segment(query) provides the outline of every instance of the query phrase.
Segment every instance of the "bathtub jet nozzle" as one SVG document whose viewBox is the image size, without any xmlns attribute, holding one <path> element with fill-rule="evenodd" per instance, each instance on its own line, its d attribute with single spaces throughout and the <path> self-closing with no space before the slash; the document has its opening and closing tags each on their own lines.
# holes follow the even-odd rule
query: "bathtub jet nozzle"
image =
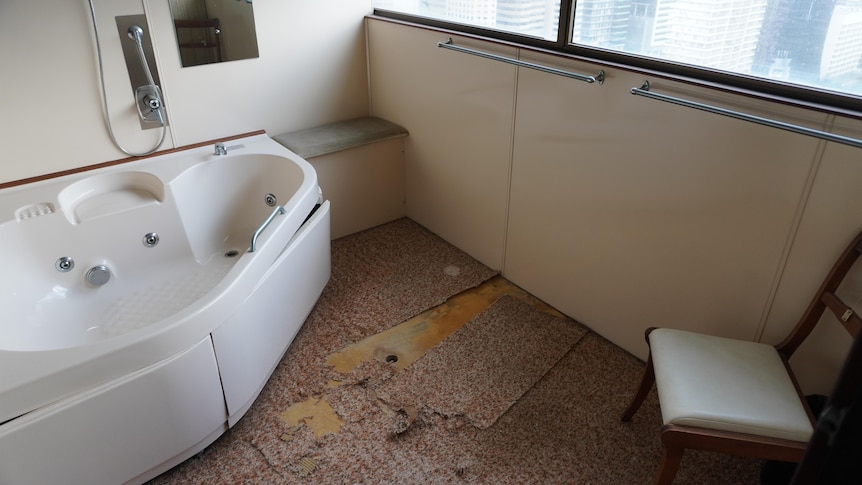
<svg viewBox="0 0 862 485">
<path fill-rule="evenodd" d="M 111 271 L 104 265 L 99 265 L 91 268 L 86 272 L 85 278 L 88 284 L 93 287 L 100 287 L 108 283 L 111 277 Z"/>
<path fill-rule="evenodd" d="M 160 238 L 158 234 L 154 232 L 149 233 L 145 234 L 142 240 L 144 246 L 150 248 L 157 246 L 160 240 Z"/>
</svg>

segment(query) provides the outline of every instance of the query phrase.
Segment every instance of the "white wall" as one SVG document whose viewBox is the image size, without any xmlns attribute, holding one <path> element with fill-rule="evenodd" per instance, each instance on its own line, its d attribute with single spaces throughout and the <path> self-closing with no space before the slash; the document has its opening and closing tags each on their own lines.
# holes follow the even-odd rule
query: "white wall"
<svg viewBox="0 0 862 485">
<path fill-rule="evenodd" d="M 254 4 L 260 58 L 181 69 L 167 0 L 95 0 L 105 66 L 109 105 L 118 139 L 131 151 L 145 150 L 158 140 L 158 129 L 141 131 L 119 42 L 132 42 L 118 34 L 114 16 L 146 13 L 150 27 L 171 126 L 164 149 L 262 129 L 273 135 L 302 128 L 368 115 L 368 103 L 363 16 L 371 11 L 371 0 L 296 1 L 256 0 Z M 87 0 L 3 0 L 0 4 L 0 137 L 0 183 L 126 157 L 111 144 L 102 120 L 96 54 Z"/>
</svg>

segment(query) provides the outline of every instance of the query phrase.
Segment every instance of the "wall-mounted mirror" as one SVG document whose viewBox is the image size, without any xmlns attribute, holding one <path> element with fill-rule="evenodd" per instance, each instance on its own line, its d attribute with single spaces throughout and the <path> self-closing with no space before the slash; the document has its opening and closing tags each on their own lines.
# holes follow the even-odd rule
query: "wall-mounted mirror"
<svg viewBox="0 0 862 485">
<path fill-rule="evenodd" d="M 169 0 L 171 13 L 174 24 L 180 57 L 183 67 L 259 57 L 255 28 L 252 0 Z"/>
</svg>

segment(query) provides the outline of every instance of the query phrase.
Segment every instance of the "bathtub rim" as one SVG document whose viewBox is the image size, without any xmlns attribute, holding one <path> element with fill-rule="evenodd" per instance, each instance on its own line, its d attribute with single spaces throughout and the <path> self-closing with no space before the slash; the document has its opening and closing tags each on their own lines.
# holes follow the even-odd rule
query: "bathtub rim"
<svg viewBox="0 0 862 485">
<path fill-rule="evenodd" d="M 200 163 L 230 158 L 234 153 L 239 156 L 262 154 L 279 156 L 299 165 L 305 177 L 299 188 L 285 205 L 287 211 L 278 225 L 270 228 L 255 257 L 240 261 L 228 272 L 235 277 L 224 279 L 194 303 L 181 311 L 141 329 L 108 339 L 74 347 L 31 351 L 0 350 L 0 426 L 44 406 L 151 365 L 182 351 L 216 328 L 237 309 L 257 285 L 255 274 L 262 275 L 292 241 L 296 232 L 319 199 L 319 188 L 316 173 L 308 162 L 273 140 L 265 134 L 232 140 L 246 147 L 218 158 L 205 146 L 154 157 L 33 183 L 60 187 L 69 185 L 87 177 L 111 171 L 130 171 L 151 163 L 164 165 L 171 181 L 188 169 Z M 170 164 L 188 156 L 184 164 Z M 283 244 L 266 244 L 272 241 L 283 241 Z M 239 285 L 243 286 L 242 291 L 235 291 Z"/>
</svg>

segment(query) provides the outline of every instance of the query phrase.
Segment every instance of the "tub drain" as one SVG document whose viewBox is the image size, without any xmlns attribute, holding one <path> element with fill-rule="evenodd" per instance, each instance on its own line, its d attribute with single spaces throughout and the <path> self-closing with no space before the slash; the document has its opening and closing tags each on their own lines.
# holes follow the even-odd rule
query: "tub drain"
<svg viewBox="0 0 862 485">
<path fill-rule="evenodd" d="M 230 250 L 226 252 L 225 251 L 224 257 L 227 258 L 231 258 L 235 257 L 240 253 L 236 250 Z"/>
<path fill-rule="evenodd" d="M 58 271 L 63 272 L 68 272 L 72 270 L 75 265 L 74 260 L 70 257 L 60 257 L 55 263 L 55 267 Z"/>
<path fill-rule="evenodd" d="M 385 359 L 386 362 L 392 364 L 390 363 L 395 363 L 399 360 L 398 359 L 397 355 L 393 355 L 395 354 L 391 355 L 388 355 Z"/>
</svg>

